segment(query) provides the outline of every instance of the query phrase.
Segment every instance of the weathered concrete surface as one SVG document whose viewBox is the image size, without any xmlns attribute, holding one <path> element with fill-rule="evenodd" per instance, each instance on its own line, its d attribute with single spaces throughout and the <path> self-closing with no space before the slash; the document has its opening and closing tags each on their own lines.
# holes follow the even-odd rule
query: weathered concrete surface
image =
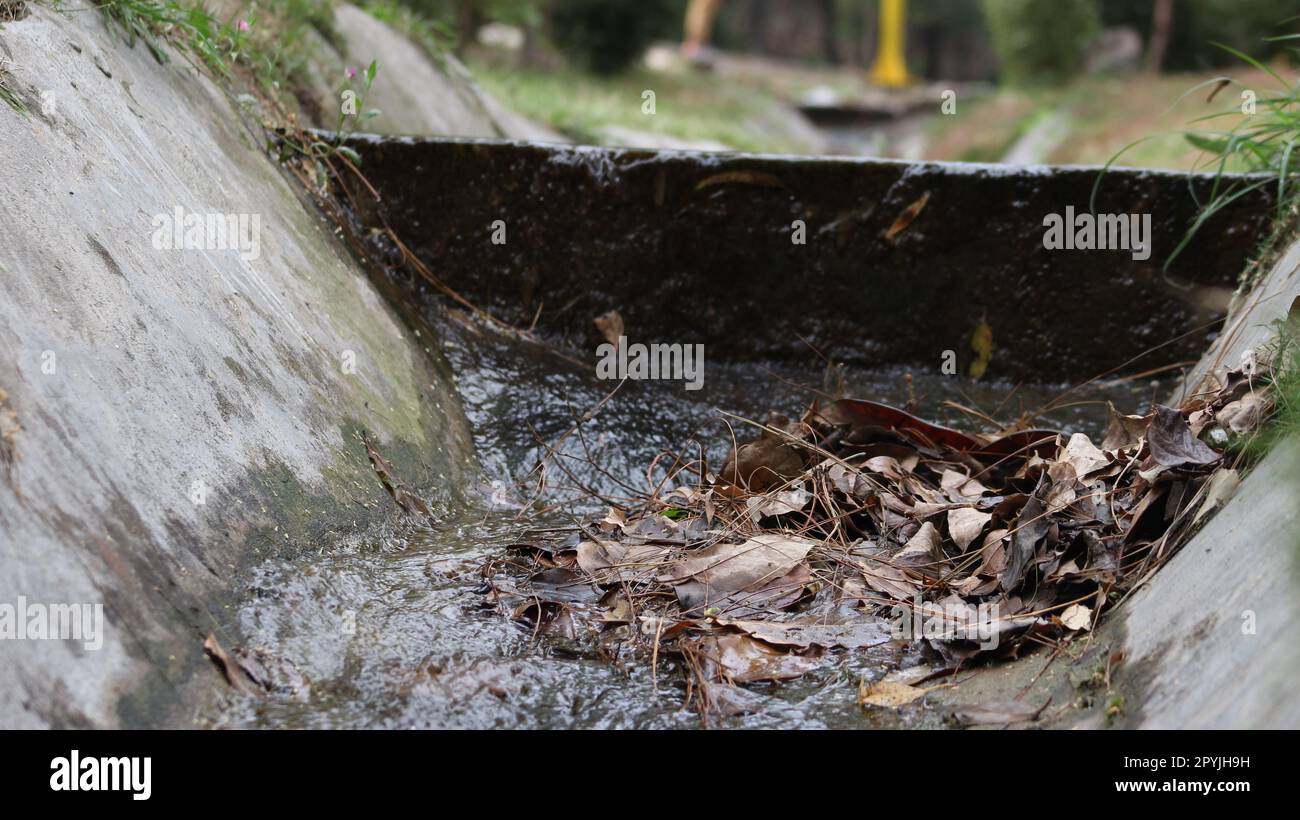
<svg viewBox="0 0 1300 820">
<path fill-rule="evenodd" d="M 378 72 L 365 107 L 379 109 L 380 115 L 364 123 L 367 131 L 384 134 L 498 137 L 553 142 L 565 142 L 561 136 L 505 108 L 481 88 L 452 54 L 444 54 L 434 61 L 420 46 L 359 8 L 345 3 L 337 9 L 335 23 L 343 42 L 342 53 L 322 37 L 317 38 L 312 65 L 316 94 L 323 111 L 317 126 L 336 128 L 345 68 L 349 66 L 361 71 L 373 60 L 378 60 Z"/>
<path fill-rule="evenodd" d="M 938 367 L 945 350 L 956 351 L 962 370 L 975 357 L 969 341 L 982 320 L 991 327 L 994 345 L 990 376 L 1060 381 L 1089 379 L 1159 345 L 1135 370 L 1199 356 L 1218 312 L 1205 304 L 1204 293 L 1233 284 L 1267 217 L 1267 196 L 1240 199 L 1207 225 L 1165 275 L 1160 268 L 1197 214 L 1186 174 L 1113 170 L 1102 183 L 1096 207 L 1100 213 L 1151 214 L 1155 248 L 1144 262 L 1121 250 L 1068 251 L 1043 248 L 1044 217 L 1071 207 L 1086 213 L 1098 169 L 1049 169 L 838 159 L 696 154 L 452 140 L 377 140 L 354 137 L 369 179 L 383 191 L 383 217 L 449 286 L 512 323 L 530 325 L 576 346 L 599 344 L 591 319 L 611 309 L 621 311 L 631 340 L 706 344 L 710 357 L 755 359 L 810 357 L 805 339 L 837 360 L 869 365 L 904 363 Z M 505 227 L 506 242 L 492 242 L 494 222 Z M 1203 195 L 1210 179 L 1197 176 L 1189 184 Z M 797 223 L 806 229 L 806 245 L 793 241 Z M 920 208 L 911 224 L 898 221 L 913 206 Z"/>
<path fill-rule="evenodd" d="M 226 687 L 200 649 L 208 632 L 228 643 L 239 640 L 227 604 L 239 593 L 240 569 L 262 557 L 326 548 L 392 514 L 393 507 L 368 465 L 357 431 L 368 430 L 405 479 L 444 498 L 473 469 L 469 433 L 445 367 L 384 303 L 367 278 L 260 148 L 260 137 L 242 126 L 228 98 L 179 59 L 160 67 L 143 47 L 128 50 L 91 11 L 62 16 L 34 6 L 30 16 L 0 31 L 0 55 L 13 61 L 13 82 L 34 113 L 26 118 L 0 104 L 0 383 L 22 428 L 15 437 L 17 460 L 8 479 L 0 464 L 0 603 L 104 603 L 107 622 L 103 648 L 91 652 L 72 640 L 0 640 L 0 727 L 189 725 L 192 699 Z M 158 250 L 152 242 L 156 216 L 178 207 L 190 213 L 255 214 L 260 217 L 260 257 L 245 260 L 237 250 Z"/>
<path fill-rule="evenodd" d="M 1300 441 L 1277 445 L 1243 482 L 1233 497 L 1125 608 L 1124 678 L 1135 679 L 1142 694 L 1137 713 L 1127 724 L 1151 728 L 1300 728 L 1300 645 L 1293 630 L 1300 621 L 1300 529 L 1296 499 L 1300 496 Z M 1175 399 L 1212 385 L 1241 363 L 1244 353 L 1266 347 L 1300 296 L 1300 241 L 1292 241 L 1283 248 L 1254 287 L 1238 299 L 1221 332 L 1186 378 Z M 1244 631 L 1253 622 L 1255 634 Z"/>
<path fill-rule="evenodd" d="M 1127 604 L 1122 615 L 1128 632 L 1122 645 L 1125 656 L 1121 685 L 1132 679 L 1136 696 L 1122 725 L 1145 728 L 1300 728 L 1300 644 L 1294 632 L 1300 620 L 1300 573 L 1296 563 L 1300 534 L 1296 501 L 1300 478 L 1300 447 L 1291 442 L 1274 450 L 1247 476 L 1230 502 Z"/>
</svg>

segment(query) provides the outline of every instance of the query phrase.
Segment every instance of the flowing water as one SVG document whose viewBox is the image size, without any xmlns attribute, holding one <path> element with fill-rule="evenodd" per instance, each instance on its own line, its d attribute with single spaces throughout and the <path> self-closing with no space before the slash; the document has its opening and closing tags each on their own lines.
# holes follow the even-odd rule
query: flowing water
<svg viewBox="0 0 1300 820">
<path fill-rule="evenodd" d="M 510 505 L 520 494 L 514 481 L 529 472 L 548 443 L 561 436 L 614 387 L 550 352 L 451 324 L 444 334 L 487 478 L 469 509 L 440 509 L 438 527 L 396 522 L 384 532 L 295 561 L 268 561 L 259 568 L 238 619 L 248 647 L 267 659 L 281 690 L 267 699 L 244 702 L 220 722 L 230 725 L 373 728 L 495 727 L 602 728 L 698 727 L 699 717 L 683 708 L 683 678 L 661 662 L 656 685 L 648 665 L 617 667 L 585 647 L 542 638 L 485 607 L 477 568 L 483 560 L 533 527 L 570 524 L 575 515 L 600 510 L 601 502 L 574 498 L 557 475 L 546 498 L 555 507 L 543 516 L 522 519 Z M 704 389 L 688 393 L 679 382 L 628 382 L 563 447 L 575 478 L 604 494 L 620 495 L 622 483 L 645 489 L 647 465 L 661 449 L 680 451 L 692 437 L 704 442 L 710 463 L 720 466 L 731 441 L 717 410 L 762 420 L 771 409 L 795 417 L 816 395 L 800 385 L 823 389 L 822 369 L 705 363 Z M 912 370 L 893 370 L 845 372 L 846 394 L 902 406 L 911 399 L 917 415 L 957 426 L 979 426 L 943 401 L 950 400 L 1005 421 L 1045 405 L 1063 388 L 979 382 Z M 725 720 L 726 725 L 758 727 L 875 727 L 900 718 L 866 714 L 856 706 L 857 682 L 884 673 L 869 653 L 848 654 L 843 661 L 794 682 L 753 686 L 767 701 L 759 713 Z M 1036 425 L 1097 434 L 1106 421 L 1105 399 L 1130 412 L 1146 405 L 1161 386 L 1146 380 L 1072 394 L 1073 404 L 1040 417 Z M 742 438 L 745 424 L 731 420 Z"/>
</svg>

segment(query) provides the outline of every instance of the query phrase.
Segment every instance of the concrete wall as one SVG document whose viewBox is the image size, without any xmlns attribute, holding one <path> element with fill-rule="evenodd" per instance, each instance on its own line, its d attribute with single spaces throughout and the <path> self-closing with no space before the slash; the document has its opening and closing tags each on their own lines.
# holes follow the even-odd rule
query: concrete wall
<svg viewBox="0 0 1300 820">
<path fill-rule="evenodd" d="M 462 64 L 449 52 L 434 60 L 417 44 L 355 6 L 340 4 L 334 22 L 343 41 L 340 49 L 318 37 L 313 64 L 314 90 L 324 112 L 318 127 L 335 128 L 344 74 L 347 66 L 362 70 L 373 60 L 378 60 L 378 70 L 366 107 L 377 109 L 381 114 L 365 124 L 367 132 L 397 135 L 448 135 L 564 142 L 560 135 L 505 108 L 479 87 Z"/>
<path fill-rule="evenodd" d="M 1129 725 L 1147 728 L 1300 728 L 1300 643 L 1291 632 L 1300 622 L 1300 522 L 1296 503 L 1300 493 L 1300 441 L 1277 446 L 1245 479 L 1231 499 L 1151 581 L 1134 595 L 1125 610 L 1125 676 L 1140 678 L 1143 696 Z M 1267 345 L 1300 296 L 1300 239 L 1289 243 L 1252 289 L 1240 297 L 1223 330 L 1187 378 L 1183 395 L 1221 379 L 1227 370 L 1238 367 L 1244 354 Z"/>
<path fill-rule="evenodd" d="M 264 151 L 261 134 L 243 125 L 230 99 L 178 57 L 161 67 L 142 45 L 130 50 L 90 11 L 61 15 L 33 6 L 30 16 L 0 30 L 0 52 L 30 116 L 0 104 L 0 386 L 8 395 L 0 416 L 17 419 L 12 470 L 0 463 L 0 603 L 103 603 L 108 623 L 102 649 L 88 650 L 76 640 L 0 640 L 0 727 L 187 725 L 186 702 L 212 688 L 225 688 L 200 648 L 207 633 L 232 641 L 229 601 L 240 592 L 241 568 L 263 556 L 326 548 L 391 516 L 393 507 L 370 468 L 358 432 L 367 429 L 404 478 L 447 499 L 474 468 L 469 433 L 445 364 L 400 320 Z M 259 257 L 232 249 L 158 250 L 153 241 L 156 214 L 199 213 L 257 215 L 261 221 Z"/>
</svg>

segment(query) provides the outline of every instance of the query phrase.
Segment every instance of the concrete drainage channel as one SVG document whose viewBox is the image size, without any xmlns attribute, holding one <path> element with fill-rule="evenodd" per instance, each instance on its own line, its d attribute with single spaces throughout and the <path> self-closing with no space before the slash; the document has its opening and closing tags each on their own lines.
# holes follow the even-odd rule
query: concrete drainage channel
<svg viewBox="0 0 1300 820">
<path fill-rule="evenodd" d="M 1268 195 L 1241 199 L 1204 225 L 1167 271 L 1161 268 L 1209 196 L 1212 178 L 1112 169 L 1098 182 L 1098 169 L 993 167 L 572 148 L 498 142 L 350 137 L 381 200 L 352 189 L 358 224 L 394 230 L 443 287 L 514 326 L 529 327 L 579 365 L 510 366 L 529 348 L 430 318 L 448 337 L 486 464 L 501 478 L 520 475 L 541 452 L 538 438 L 503 445 L 501 433 L 559 413 L 570 421 L 601 401 L 603 390 L 580 367 L 594 367 L 604 319 L 615 313 L 628 339 L 704 345 L 712 384 L 702 397 L 656 387 L 623 398 L 643 408 L 593 422 L 592 436 L 616 438 L 623 451 L 604 462 L 614 472 L 633 477 L 678 427 L 702 424 L 714 406 L 757 418 L 769 408 L 795 413 L 809 396 L 788 387 L 819 367 L 810 347 L 845 365 L 850 394 L 903 404 L 923 389 L 922 410 L 940 416 L 951 401 L 1021 389 L 1047 397 L 1066 384 L 1130 373 L 1165 374 L 1120 391 L 1095 389 L 1077 398 L 1111 402 L 1129 413 L 1190 388 L 1178 379 L 1217 336 L 1233 289 L 1271 214 Z M 1054 712 L 1054 725 L 1205 726 L 1265 725 L 1271 713 L 1297 725 L 1300 706 L 1281 686 L 1298 661 L 1278 627 L 1292 614 L 1285 451 L 1279 451 L 1156 581 L 1113 615 L 1080 652 L 1053 666 L 1047 652 L 987 670 L 935 702 L 1003 701 L 1018 694 L 1078 707 Z M 738 719 L 739 725 L 867 725 L 845 691 L 789 684 L 770 695 L 770 713 Z M 1097 214 L 1150 215 L 1149 231 L 1136 247 L 1070 251 L 1044 247 L 1045 220 L 1054 214 L 1085 224 L 1092 204 Z M 584 695 L 620 704 L 621 718 L 600 712 L 577 725 L 677 725 L 633 682 L 614 699 L 600 687 Z M 983 381 L 936 377 L 946 353 L 955 352 L 962 374 L 981 356 L 972 341 L 982 328 L 992 330 L 994 354 L 981 364 Z M 1213 548 L 1224 541 L 1269 568 L 1270 595 L 1253 599 L 1240 557 Z M 1270 630 L 1244 641 L 1236 631 L 1246 599 L 1270 609 Z M 1184 607 L 1185 589 L 1206 589 L 1225 576 L 1236 586 L 1201 613 Z M 1285 256 L 1262 286 L 1276 289 L 1263 303 L 1275 307 L 1297 284 L 1283 269 Z M 1051 419 L 1061 429 L 1099 433 L 1105 417 L 1084 412 Z M 441 317 L 425 281 L 407 280 L 401 299 Z M 1120 694 L 1103 702 L 1085 694 L 1099 667 Z M 1264 322 L 1250 300 L 1236 306 L 1231 322 L 1253 328 Z M 1246 659 L 1262 670 L 1252 682 L 1220 680 Z M 1270 523 L 1248 524 L 1255 504 L 1271 508 Z M 841 671 L 848 679 L 865 668 L 848 662 Z M 1199 675 L 1223 686 L 1209 691 L 1196 682 Z M 491 389 L 508 372 L 511 390 Z M 540 387 L 555 378 L 565 390 Z M 496 353 L 466 352 L 482 344 Z"/>
<path fill-rule="evenodd" d="M 543 339 L 543 346 L 444 309 L 446 299 L 407 272 L 368 279 L 287 177 L 275 173 L 219 88 L 195 72 L 161 69 L 146 48 L 124 49 L 94 13 L 65 17 L 38 7 L 0 32 L 28 118 L 0 107 L 0 187 L 0 348 L 0 602 L 103 602 L 108 625 L 95 651 L 68 640 L 0 641 L 0 726 L 9 727 L 301 726 L 698 726 L 677 689 L 639 669 L 626 677 L 577 641 L 542 642 L 483 606 L 476 568 L 521 532 L 511 482 L 610 389 L 595 373 L 596 318 L 617 311 L 632 340 L 704 344 L 704 389 L 673 382 L 631 384 L 583 429 L 604 470 L 577 476 L 604 493 L 707 424 L 725 454 L 716 408 L 755 418 L 773 409 L 794 412 L 829 383 L 957 425 L 965 417 L 943 401 L 996 407 L 1014 389 L 1015 411 L 1041 408 L 1069 381 L 1155 370 L 1202 356 L 1271 204 L 1241 199 L 1211 222 L 1167 273 L 1160 263 L 1190 221 L 1208 182 L 1171 174 L 1119 172 L 1102 181 L 1099 212 L 1151 214 L 1151 252 L 1045 250 L 1043 216 L 1087 211 L 1096 172 L 638 152 L 516 144 L 352 138 L 384 200 L 379 212 L 354 188 L 358 225 L 387 223 L 448 290 Z M 1296 726 L 1294 608 L 1285 538 L 1294 513 L 1287 450 L 1269 455 L 1223 511 L 1097 635 L 1097 652 L 1125 655 L 1113 674 L 1129 705 L 1110 725 Z M 879 673 L 866 656 L 822 676 L 764 689 L 765 707 L 735 725 L 860 727 L 888 723 L 856 706 L 855 677 Z M 1260 341 L 1295 298 L 1300 248 L 1291 248 L 1238 306 L 1195 372 L 1220 371 Z M 253 263 L 234 252 L 161 252 L 150 244 L 152 215 L 189 212 L 262 214 L 265 242 Z M 1038 655 L 963 683 L 963 697 L 1004 698 L 1031 685 L 1064 691 L 1095 668 L 1097 653 L 1042 670 Z M 1134 408 L 1177 387 L 1174 371 L 1098 387 L 1086 397 Z M 1045 420 L 1063 429 L 1094 430 L 1101 420 L 1079 408 L 1057 408 Z M 359 240 L 378 262 L 398 266 L 390 245 L 363 231 Z M 559 524 L 598 505 L 574 497 L 549 514 Z M 983 361 L 984 379 L 956 379 L 940 370 L 950 350 L 961 373 Z M 38 81 L 57 83 L 57 107 L 41 108 Z M 1240 640 L 1242 611 L 1256 613 L 1258 633 Z M 809 346 L 846 365 L 830 374 Z M 1080 711 L 1071 721 L 1107 723 L 1097 712 Z"/>
</svg>

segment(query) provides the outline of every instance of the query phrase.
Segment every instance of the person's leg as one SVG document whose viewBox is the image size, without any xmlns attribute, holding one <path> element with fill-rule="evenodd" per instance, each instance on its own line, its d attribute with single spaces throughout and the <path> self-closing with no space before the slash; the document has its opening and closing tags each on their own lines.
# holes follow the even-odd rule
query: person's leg
<svg viewBox="0 0 1300 820">
<path fill-rule="evenodd" d="M 714 21 L 721 6 L 723 0 L 690 0 L 687 9 L 685 23 L 685 39 L 683 45 L 683 51 L 689 57 L 695 57 L 707 43 L 710 37 Z"/>
</svg>

